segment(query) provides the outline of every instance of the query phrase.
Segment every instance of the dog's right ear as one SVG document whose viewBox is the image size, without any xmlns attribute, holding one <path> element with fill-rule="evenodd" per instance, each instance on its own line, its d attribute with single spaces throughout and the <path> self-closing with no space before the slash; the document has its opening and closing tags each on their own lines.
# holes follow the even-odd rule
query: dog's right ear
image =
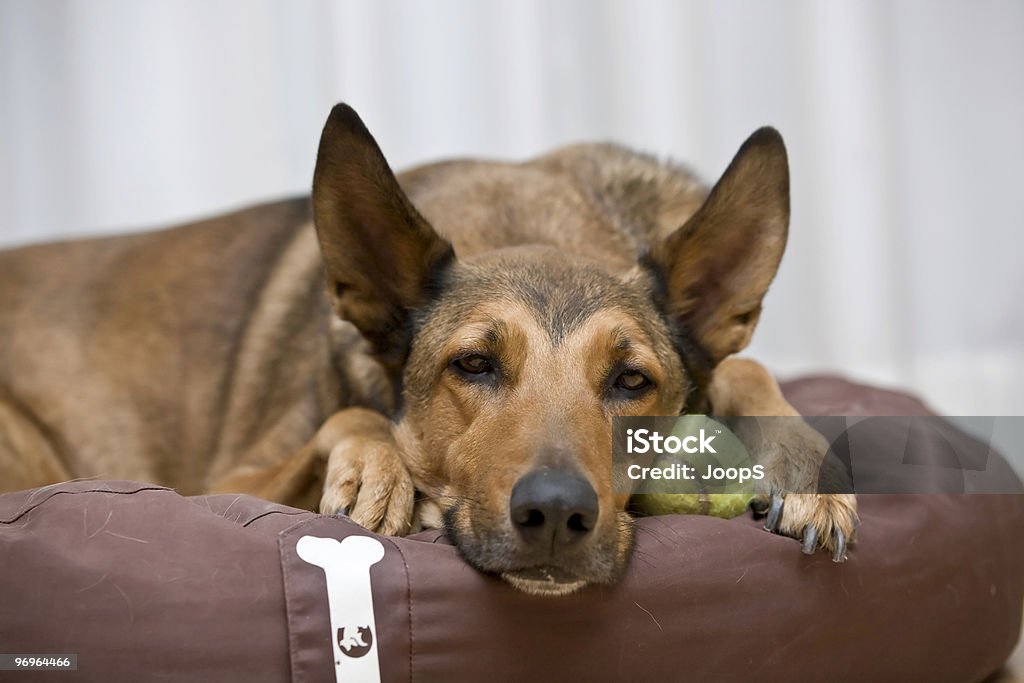
<svg viewBox="0 0 1024 683">
<path fill-rule="evenodd" d="M 789 176 L 787 154 L 782 138 L 776 130 L 766 127 L 755 132 L 744 143 L 701 207 L 678 229 L 651 249 L 647 261 L 660 275 L 666 287 L 667 312 L 682 325 L 705 353 L 712 367 L 727 356 L 743 349 L 750 341 L 761 312 L 762 301 L 777 271 L 787 240 L 789 215 Z"/>
<path fill-rule="evenodd" d="M 357 326 L 383 364 L 394 372 L 404 364 L 409 342 L 408 317 L 410 310 L 426 302 L 431 283 L 454 258 L 451 243 L 439 236 L 408 200 L 379 148 L 356 112 L 346 104 L 338 104 L 332 109 L 321 136 L 314 176 L 312 199 L 314 220 L 325 266 L 328 288 L 336 314 Z"/>
</svg>

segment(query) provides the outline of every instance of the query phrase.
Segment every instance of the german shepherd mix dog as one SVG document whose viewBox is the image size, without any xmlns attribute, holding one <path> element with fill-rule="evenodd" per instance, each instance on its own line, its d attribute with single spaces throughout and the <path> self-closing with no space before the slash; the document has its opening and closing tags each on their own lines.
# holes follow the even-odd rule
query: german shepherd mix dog
<svg viewBox="0 0 1024 683">
<path fill-rule="evenodd" d="M 789 212 L 787 157 L 778 132 L 766 127 L 750 136 L 710 193 L 686 170 L 613 145 L 577 145 L 519 164 L 464 160 L 432 164 L 395 177 L 374 140 L 352 108 L 338 104 L 323 129 L 310 201 L 282 201 L 168 231 L 23 248 L 0 254 L 0 490 L 25 489 L 79 476 L 158 481 L 186 493 L 239 492 L 331 513 L 345 512 L 370 530 L 398 535 L 423 526 L 443 526 L 468 562 L 528 592 L 553 595 L 618 578 L 632 547 L 626 496 L 612 493 L 611 416 L 712 412 L 717 415 L 796 415 L 767 371 L 751 361 L 728 358 L 748 345 L 785 247 Z M 767 472 L 760 504 L 770 530 L 803 540 L 805 553 L 823 547 L 841 562 L 858 524 L 854 496 L 806 494 L 829 448 L 816 431 L 804 428 L 764 436 L 752 451 Z"/>
</svg>

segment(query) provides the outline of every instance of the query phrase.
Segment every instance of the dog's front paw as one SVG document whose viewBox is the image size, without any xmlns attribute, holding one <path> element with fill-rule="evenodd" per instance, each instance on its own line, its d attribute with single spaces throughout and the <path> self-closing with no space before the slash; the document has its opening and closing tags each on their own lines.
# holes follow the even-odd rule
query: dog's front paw
<svg viewBox="0 0 1024 683">
<path fill-rule="evenodd" d="M 414 493 L 413 482 L 394 445 L 371 439 L 347 439 L 334 447 L 329 456 L 323 493 L 320 504 L 320 512 L 324 514 L 345 514 L 368 530 L 385 535 L 402 535 L 408 533 L 412 522 Z"/>
<path fill-rule="evenodd" d="M 847 548 L 855 542 L 858 523 L 856 497 L 851 494 L 790 493 L 785 495 L 775 491 L 767 501 L 765 530 L 802 540 L 802 551 L 806 554 L 812 554 L 820 547 L 831 553 L 834 562 L 844 562 Z"/>
<path fill-rule="evenodd" d="M 819 547 L 829 552 L 836 563 L 845 561 L 847 548 L 855 543 L 858 524 L 857 503 L 849 473 L 832 451 L 827 440 L 804 420 L 794 416 L 784 419 L 770 418 L 740 426 L 754 426 L 756 450 L 752 451 L 765 466 L 767 475 L 763 482 L 765 493 L 757 497 L 753 504 L 755 511 L 766 514 L 765 530 L 801 540 L 804 554 L 813 554 Z"/>
</svg>

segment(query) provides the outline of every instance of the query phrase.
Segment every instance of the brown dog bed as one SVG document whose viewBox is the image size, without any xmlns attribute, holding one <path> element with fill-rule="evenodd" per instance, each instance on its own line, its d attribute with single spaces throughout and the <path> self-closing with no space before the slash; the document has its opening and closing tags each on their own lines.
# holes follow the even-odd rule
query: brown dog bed
<svg viewBox="0 0 1024 683">
<path fill-rule="evenodd" d="M 564 598 L 532 598 L 468 567 L 436 531 L 404 539 L 375 538 L 352 523 L 235 495 L 184 498 L 163 487 L 136 483 L 83 481 L 0 496 L 0 653 L 77 654 L 77 672 L 32 673 L 32 680 L 334 681 L 335 657 L 350 680 L 375 680 L 377 661 L 382 681 L 795 681 L 979 681 L 999 667 L 1018 641 L 1024 597 L 1024 495 L 862 495 L 860 541 L 841 566 L 824 554 L 803 556 L 796 541 L 763 532 L 759 520 L 672 516 L 640 519 L 637 550 L 624 581 L 613 587 L 591 587 Z M 907 395 L 814 377 L 785 385 L 788 398 L 807 414 L 925 415 L 926 407 Z M 308 558 L 348 536 L 360 554 L 381 552 L 377 563 L 323 570 Z M 332 598 L 346 605 L 360 600 L 361 576 L 372 578 L 372 617 L 331 621 L 325 577 L 339 575 Z"/>
</svg>

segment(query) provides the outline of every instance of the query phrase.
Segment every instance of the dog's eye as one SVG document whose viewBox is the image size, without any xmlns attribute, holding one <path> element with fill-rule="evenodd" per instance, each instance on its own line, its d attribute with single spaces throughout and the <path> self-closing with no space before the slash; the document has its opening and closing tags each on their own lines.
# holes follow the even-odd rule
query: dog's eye
<svg viewBox="0 0 1024 683">
<path fill-rule="evenodd" d="M 642 390 L 651 384 L 650 380 L 641 372 L 628 370 L 621 373 L 615 381 L 615 386 L 622 389 L 633 392 Z"/>
<path fill-rule="evenodd" d="M 457 369 L 466 374 L 477 375 L 488 373 L 493 371 L 493 366 L 491 362 L 487 357 L 476 354 L 472 354 L 452 360 L 452 365 Z"/>
</svg>

